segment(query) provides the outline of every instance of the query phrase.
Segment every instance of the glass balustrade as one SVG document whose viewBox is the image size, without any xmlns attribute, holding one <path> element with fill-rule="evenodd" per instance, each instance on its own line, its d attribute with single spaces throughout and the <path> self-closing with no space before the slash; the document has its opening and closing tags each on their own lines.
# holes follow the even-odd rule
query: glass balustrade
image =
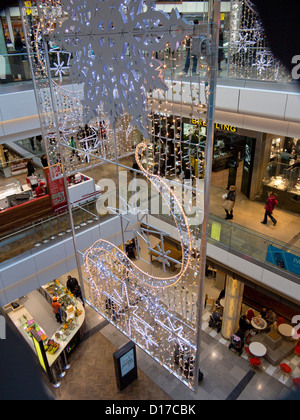
<svg viewBox="0 0 300 420">
<path fill-rule="evenodd" d="M 17 231 L 4 235 L 0 239 L 0 263 L 16 257 L 27 252 L 31 253 L 38 248 L 46 247 L 55 241 L 60 241 L 64 239 L 69 235 L 71 236 L 72 232 L 70 218 L 68 212 L 57 215 L 46 217 L 28 225 Z M 80 205 L 72 209 L 74 228 L 75 232 L 85 228 L 93 223 L 98 223 L 99 220 L 104 221 L 113 215 L 100 215 L 96 210 L 96 199 L 91 201 Z"/>
<path fill-rule="evenodd" d="M 237 251 L 267 265 L 271 264 L 293 274 L 299 275 L 300 257 L 300 249 L 286 244 L 268 236 L 260 234 L 237 224 L 229 222 L 210 213 L 208 224 L 208 242 L 226 248 Z M 72 235 L 69 216 L 67 212 L 59 215 L 45 218 L 29 225 L 20 230 L 11 233 L 0 238 L 0 263 L 28 252 L 32 252 L 36 249 L 64 239 L 68 235 Z M 117 195 L 113 193 L 101 195 L 101 200 L 97 199 L 72 208 L 75 233 L 88 227 L 93 223 L 97 223 L 113 217 L 120 212 L 124 215 L 132 213 L 136 198 L 138 199 L 140 211 L 144 214 L 150 213 L 153 208 L 153 197 L 149 196 L 150 192 L 141 189 L 138 196 L 134 199 L 134 195 L 124 186 Z M 153 216 L 170 224 L 174 224 L 172 216 L 165 213 L 159 215 L 157 211 Z M 141 222 L 147 223 L 146 217 Z"/>
<path fill-rule="evenodd" d="M 276 68 L 268 65 L 264 67 L 264 63 L 260 64 L 255 61 L 256 53 L 255 48 L 248 47 L 248 56 L 252 59 L 242 60 L 238 60 L 234 54 L 229 52 L 229 46 L 226 41 L 224 45 L 219 47 L 219 66 L 218 75 L 219 79 L 234 80 L 243 80 L 273 82 L 284 84 L 292 84 L 296 81 L 280 66 L 281 72 L 276 74 Z M 195 59 L 193 54 L 190 55 L 190 65 L 187 72 L 184 71 L 188 59 L 189 53 L 188 49 L 185 45 L 181 45 L 175 54 L 166 49 L 156 54 L 156 58 L 161 61 L 162 68 L 165 79 L 174 78 L 190 78 L 197 83 L 198 77 L 202 75 L 204 58 L 199 54 Z M 27 52 L 18 53 L 0 54 L 0 85 L 24 82 L 30 82 L 32 81 Z M 68 58 L 65 53 L 58 57 L 58 52 L 53 51 L 49 53 L 49 57 L 51 66 L 52 78 L 61 84 L 67 84 L 70 80 Z M 171 61 L 173 62 L 173 66 L 167 65 Z M 195 61 L 195 67 L 192 66 Z M 64 63 L 63 67 L 60 66 Z M 171 68 L 172 76 L 170 73 Z"/>
</svg>

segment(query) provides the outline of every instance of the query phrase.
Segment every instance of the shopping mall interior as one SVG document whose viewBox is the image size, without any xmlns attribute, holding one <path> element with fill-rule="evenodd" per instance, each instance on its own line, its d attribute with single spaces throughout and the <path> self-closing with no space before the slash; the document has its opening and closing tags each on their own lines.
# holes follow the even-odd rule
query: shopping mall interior
<svg viewBox="0 0 300 420">
<path fill-rule="evenodd" d="M 300 87 L 270 50 L 256 10 L 250 0 L 155 2 L 158 11 L 164 11 L 159 24 L 162 29 L 170 20 L 170 28 L 155 38 L 159 48 L 154 49 L 150 36 L 129 36 L 123 51 L 114 44 L 114 24 L 108 19 L 108 42 L 103 35 L 97 48 L 90 40 L 87 47 L 66 34 L 68 19 L 59 0 L 45 0 L 37 12 L 38 0 L 7 8 L 0 13 L 0 399 L 49 399 L 50 400 L 298 400 L 300 386 Z M 144 25 L 157 18 L 154 10 L 134 9 L 130 15 L 145 13 Z M 176 26 L 178 42 L 164 39 Z M 127 2 L 120 2 L 124 24 L 127 23 Z M 112 69 L 104 60 L 115 59 L 121 70 Z M 101 106 L 95 110 L 95 101 L 102 92 Z M 90 19 L 90 11 L 81 10 L 84 19 Z M 68 42 L 59 46 L 60 32 Z M 90 37 L 82 25 L 82 39 Z M 104 21 L 97 22 L 97 30 L 103 30 Z M 217 43 L 217 54 L 207 47 Z M 142 55 L 137 46 L 143 40 Z M 273 210 L 267 210 L 273 198 Z"/>
</svg>

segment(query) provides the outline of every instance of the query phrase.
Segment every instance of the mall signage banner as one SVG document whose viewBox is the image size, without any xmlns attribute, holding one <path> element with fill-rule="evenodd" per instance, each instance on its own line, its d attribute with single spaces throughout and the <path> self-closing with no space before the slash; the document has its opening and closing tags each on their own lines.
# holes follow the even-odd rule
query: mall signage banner
<svg viewBox="0 0 300 420">
<path fill-rule="evenodd" d="M 272 245 L 268 246 L 266 261 L 286 270 L 297 275 L 300 275 L 300 256 L 298 256 L 289 252 L 283 250 Z"/>
</svg>

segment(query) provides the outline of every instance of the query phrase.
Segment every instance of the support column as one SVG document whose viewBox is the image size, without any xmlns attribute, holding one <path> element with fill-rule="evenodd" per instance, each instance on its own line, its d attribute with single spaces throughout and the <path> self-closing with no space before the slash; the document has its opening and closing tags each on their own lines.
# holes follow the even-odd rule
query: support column
<svg viewBox="0 0 300 420">
<path fill-rule="evenodd" d="M 229 339 L 238 329 L 238 324 L 241 312 L 241 308 L 244 288 L 244 284 L 241 282 L 227 275 L 225 296 L 223 314 L 222 328 L 221 333 L 225 339 Z"/>
</svg>

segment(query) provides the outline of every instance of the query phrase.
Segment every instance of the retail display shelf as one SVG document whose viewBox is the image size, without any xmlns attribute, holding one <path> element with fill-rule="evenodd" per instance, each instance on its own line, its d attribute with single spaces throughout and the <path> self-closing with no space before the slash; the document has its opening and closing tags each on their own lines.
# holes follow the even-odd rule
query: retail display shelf
<svg viewBox="0 0 300 420">
<path fill-rule="evenodd" d="M 25 306 L 21 305 L 15 310 L 8 312 L 8 315 L 18 330 L 34 352 L 36 352 L 30 332 L 33 327 L 43 341 L 44 347 L 48 361 L 49 367 L 53 366 L 62 353 L 69 345 L 84 323 L 85 317 L 85 310 L 81 302 L 77 299 L 73 298 L 74 310 L 68 314 L 68 316 L 57 331 L 50 337 L 48 337 L 43 328 L 33 317 Z M 49 308 L 49 316 L 52 316 L 52 308 Z M 63 285 L 58 285 L 62 288 L 63 288 Z M 56 347 L 56 350 L 50 350 L 52 349 Z"/>
</svg>

